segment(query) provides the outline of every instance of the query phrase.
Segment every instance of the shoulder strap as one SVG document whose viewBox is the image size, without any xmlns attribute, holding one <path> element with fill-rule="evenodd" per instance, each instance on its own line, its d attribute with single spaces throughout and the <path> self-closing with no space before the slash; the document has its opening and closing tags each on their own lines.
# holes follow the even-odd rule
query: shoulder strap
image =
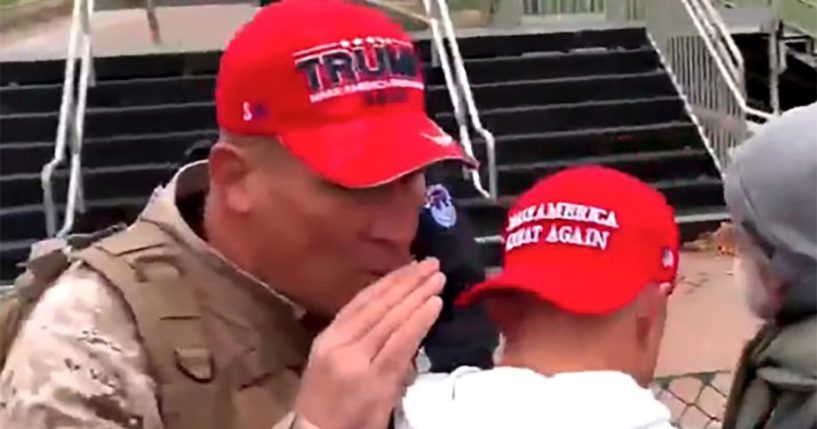
<svg viewBox="0 0 817 429">
<path fill-rule="evenodd" d="M 139 220 L 123 233 L 112 236 L 78 253 L 76 257 L 107 279 L 128 304 L 149 358 L 150 368 L 158 387 L 159 402 L 163 421 L 167 429 L 227 429 L 233 416 L 228 384 L 215 374 L 215 365 L 198 304 L 193 292 L 191 267 L 181 249 L 170 236 L 154 224 Z"/>
<path fill-rule="evenodd" d="M 46 290 L 55 283 L 62 273 L 66 271 L 71 265 L 71 260 L 68 253 L 70 249 L 86 247 L 92 243 L 116 232 L 118 227 L 114 227 L 89 234 L 77 235 L 71 235 L 65 238 L 53 238 L 40 241 L 31 246 L 29 258 L 25 264 L 26 270 L 15 279 L 13 289 L 0 299 L 0 364 L 0 368 L 4 367 L 6 358 L 17 335 L 27 317 Z"/>
<path fill-rule="evenodd" d="M 69 265 L 68 257 L 60 249 L 56 249 L 31 261 L 26 271 L 15 279 L 13 289 L 0 297 L 0 369 L 4 368 L 6 359 L 21 328 L 41 296 L 61 273 L 67 269 Z"/>
</svg>

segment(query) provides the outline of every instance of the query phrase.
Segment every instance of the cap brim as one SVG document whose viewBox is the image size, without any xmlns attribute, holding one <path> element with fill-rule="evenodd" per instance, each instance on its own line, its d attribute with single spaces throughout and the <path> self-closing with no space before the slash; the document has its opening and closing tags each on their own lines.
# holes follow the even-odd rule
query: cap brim
<svg viewBox="0 0 817 429">
<path fill-rule="evenodd" d="M 279 136 L 283 145 L 292 153 L 306 163 L 308 167 L 328 181 L 347 188 L 368 188 L 388 183 L 440 161 L 450 160 L 459 161 L 473 167 L 478 167 L 478 162 L 465 153 L 462 147 L 424 114 L 412 112 L 372 116 L 313 128 L 305 128 L 284 132 Z"/>
<path fill-rule="evenodd" d="M 503 291 L 516 291 L 529 293 L 570 313 L 588 315 L 599 315 L 608 314 L 621 308 L 633 301 L 651 280 L 645 269 L 640 271 L 619 261 L 613 261 L 606 267 L 592 267 L 584 266 L 578 267 L 566 261 L 571 259 L 566 257 L 564 261 L 555 261 L 539 268 L 526 270 L 506 270 L 466 291 L 457 298 L 456 305 L 463 307 L 475 304 L 492 292 Z M 603 278 L 598 273 L 605 273 Z"/>
</svg>

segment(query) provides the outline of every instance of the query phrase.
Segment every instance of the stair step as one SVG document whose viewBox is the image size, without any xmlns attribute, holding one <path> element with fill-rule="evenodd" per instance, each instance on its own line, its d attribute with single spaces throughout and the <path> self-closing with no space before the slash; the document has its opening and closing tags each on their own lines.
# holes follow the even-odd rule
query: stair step
<svg viewBox="0 0 817 429">
<path fill-rule="evenodd" d="M 171 133 L 145 134 L 86 139 L 83 146 L 83 166 L 87 168 L 164 163 L 179 163 L 190 146 L 202 140 L 215 141 L 219 135 L 216 129 Z M 4 175 L 39 174 L 43 167 L 53 156 L 54 142 L 32 142 L 30 143 L 5 143 L 0 146 L 0 171 Z"/>
<path fill-rule="evenodd" d="M 655 188 L 664 194 L 669 204 L 673 206 L 677 214 L 703 207 L 724 207 L 722 181 L 716 177 L 701 177 L 672 180 L 662 180 L 650 183 Z M 496 202 L 483 198 L 475 198 L 461 199 L 457 201 L 459 209 L 467 211 L 472 222 L 476 236 L 483 236 L 496 235 L 504 225 L 507 208 L 512 206 L 516 198 L 512 195 L 504 195 Z"/>
<path fill-rule="evenodd" d="M 661 70 L 620 75 L 599 75 L 546 79 L 524 80 L 506 82 L 477 84 L 472 86 L 475 101 L 481 110 L 529 105 L 565 104 L 582 102 L 626 99 L 676 95 L 676 90 L 667 74 Z M 451 110 L 447 88 L 443 86 L 430 87 L 429 96 L 430 111 Z"/>
<path fill-rule="evenodd" d="M 26 206 L 43 203 L 43 194 L 39 172 L 31 173 L 9 175 L 3 174 L 0 178 L 0 189 L 2 189 L 2 193 L 0 193 L 0 206 L 4 211 L 13 209 L 19 206 Z M 68 175 L 64 169 L 55 171 L 53 178 L 53 190 L 55 199 L 59 202 L 64 202 L 67 191 Z"/>
<path fill-rule="evenodd" d="M 574 50 L 595 48 L 614 49 L 631 49 L 649 44 L 644 28 L 624 28 L 622 29 L 589 30 L 570 32 L 518 34 L 484 35 L 457 39 L 462 55 L 466 58 L 529 54 L 535 52 L 570 51 Z"/>
<path fill-rule="evenodd" d="M 128 134 L 111 137 L 89 139 L 84 143 L 83 164 L 88 167 L 97 167 L 154 164 L 177 164 L 181 161 L 186 151 L 193 145 L 202 140 L 215 141 L 218 137 L 218 129 L 199 130 L 170 133 Z"/>
<path fill-rule="evenodd" d="M 147 202 L 148 194 L 136 197 L 101 200 L 90 200 L 86 202 L 86 213 L 77 215 L 73 231 L 78 232 L 89 232 L 99 229 L 100 225 L 110 225 L 120 222 L 131 222 Z M 15 242 L 38 240 L 46 237 L 44 209 L 41 204 L 25 206 L 20 206 L 9 209 L 0 210 L 0 243 Z M 64 204 L 59 204 L 57 207 L 60 224 L 64 216 Z"/>
<path fill-rule="evenodd" d="M 623 51 L 596 51 L 556 53 L 544 55 L 514 56 L 466 60 L 465 66 L 471 85 L 494 82 L 509 82 L 511 75 L 514 80 L 547 79 L 573 77 L 585 75 L 591 70 L 594 75 L 615 75 L 655 71 L 661 69 L 660 61 L 655 51 L 649 47 Z M 435 68 L 427 76 L 429 85 L 442 85 L 444 81 L 441 69 Z"/>
<path fill-rule="evenodd" d="M 216 128 L 215 108 L 213 102 L 197 102 L 193 103 L 117 108 L 97 108 L 89 110 L 86 119 L 86 135 L 90 138 L 109 137 L 126 134 L 134 134 L 207 130 Z"/>
<path fill-rule="evenodd" d="M 55 112 L 59 110 L 61 102 L 62 85 L 57 83 L 44 84 L 0 87 L 0 115 L 28 113 Z"/>
<path fill-rule="evenodd" d="M 35 241 L 22 241 L 20 242 L 4 242 L 3 247 L 0 251 L 0 281 L 4 282 L 9 282 L 22 272 L 22 269 L 18 267 L 18 264 L 26 260 L 30 251 L 30 247 Z"/>
<path fill-rule="evenodd" d="M 54 112 L 41 113 L 12 114 L 0 116 L 0 144 L 11 142 L 19 143 L 30 142 L 35 142 L 54 141 L 56 135 L 58 120 L 58 113 Z"/>
<path fill-rule="evenodd" d="M 0 240 L 4 244 L 0 250 L 0 280 L 7 282 L 22 271 L 16 266 L 28 257 L 30 246 L 46 236 L 45 225 L 45 216 L 41 205 L 18 207 L 11 210 L 0 210 Z M 73 230 L 80 233 L 98 230 L 101 225 L 112 225 L 121 221 L 134 219 L 146 202 L 146 196 L 133 199 L 125 199 L 121 198 L 101 201 L 88 201 L 85 214 L 78 215 Z M 61 223 L 64 215 L 64 206 L 58 206 L 58 218 Z"/>
<path fill-rule="evenodd" d="M 218 70 L 221 51 L 209 51 L 157 53 L 145 55 L 128 55 L 94 58 L 94 70 L 97 81 L 121 79 L 200 75 L 213 74 Z M 0 86 L 43 84 L 62 82 L 65 68 L 65 60 L 46 60 L 42 61 L 23 61 L 3 62 L 3 72 L 0 76 Z M 430 42 L 426 40 L 416 40 L 414 44 L 423 63 L 430 62 Z"/>
<path fill-rule="evenodd" d="M 585 129 L 555 132 L 504 135 L 496 138 L 496 152 L 498 165 L 527 162 L 533 159 L 552 160 L 570 159 L 581 157 L 661 150 L 683 149 L 689 147 L 701 147 L 699 132 L 693 123 L 686 121 L 671 122 L 633 126 Z M 476 139 L 473 143 L 475 154 L 480 159 L 487 159 L 486 148 L 483 139 Z"/>
<path fill-rule="evenodd" d="M 29 143 L 8 143 L 0 144 L 0 172 L 3 176 L 8 175 L 31 174 L 40 172 L 45 164 L 50 161 L 54 154 L 55 142 L 33 142 Z"/>
<path fill-rule="evenodd" d="M 204 52 L 181 52 L 145 55 L 129 55 L 110 57 L 99 57 L 94 59 L 94 69 L 97 80 L 125 79 L 145 77 L 160 77 L 203 74 L 212 74 L 218 67 L 218 62 L 221 55 L 221 51 L 208 51 Z M 0 85 L 4 86 L 13 84 L 22 85 L 62 82 L 65 68 L 65 60 L 38 61 L 3 62 L 3 73 L 0 77 Z"/>
<path fill-rule="evenodd" d="M 690 148 L 673 150 L 631 153 L 567 159 L 555 161 L 546 161 L 503 165 L 498 167 L 500 194 L 517 194 L 525 191 L 541 178 L 550 175 L 566 168 L 582 165 L 600 165 L 618 170 L 635 176 L 646 182 L 661 180 L 680 179 L 703 176 L 717 177 L 718 172 L 708 152 L 702 148 Z"/>
<path fill-rule="evenodd" d="M 177 164 L 169 164 L 133 165 L 83 169 L 83 181 L 85 196 L 88 201 L 131 197 L 148 196 L 154 188 L 167 180 L 171 177 Z M 0 187 L 4 190 L 0 196 L 0 207 L 7 208 L 35 205 L 42 202 L 42 193 L 39 173 L 8 176 L 0 176 Z M 63 170 L 54 175 L 54 197 L 59 202 L 64 202 L 67 191 L 68 180 L 67 172 Z"/>
<path fill-rule="evenodd" d="M 480 115 L 483 125 L 497 136 L 509 134 L 516 134 L 627 126 L 642 125 L 682 120 L 686 118 L 683 101 L 676 96 L 626 100 L 594 101 L 581 103 L 539 106 L 527 106 L 481 110 Z M 436 118 L 441 127 L 455 135 L 457 130 L 456 121 L 452 113 L 445 112 L 437 115 Z"/>
</svg>

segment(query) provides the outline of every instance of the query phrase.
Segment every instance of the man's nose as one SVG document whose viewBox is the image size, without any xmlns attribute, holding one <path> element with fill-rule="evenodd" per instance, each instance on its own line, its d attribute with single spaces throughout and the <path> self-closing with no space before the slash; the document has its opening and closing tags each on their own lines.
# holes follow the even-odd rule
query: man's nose
<svg viewBox="0 0 817 429">
<path fill-rule="evenodd" d="M 377 198 L 373 208 L 370 233 L 372 238 L 400 245 L 407 245 L 412 242 L 416 233 L 420 211 L 425 199 L 425 181 L 423 175 L 418 173 L 406 177 L 384 186 Z"/>
</svg>

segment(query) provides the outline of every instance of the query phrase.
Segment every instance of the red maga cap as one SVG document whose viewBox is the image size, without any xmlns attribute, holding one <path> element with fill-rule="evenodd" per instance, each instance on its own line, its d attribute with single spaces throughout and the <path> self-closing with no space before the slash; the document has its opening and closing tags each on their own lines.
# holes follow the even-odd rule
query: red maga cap
<svg viewBox="0 0 817 429">
<path fill-rule="evenodd" d="M 470 305 L 490 291 L 503 290 L 517 290 L 527 292 L 566 311 L 579 314 L 606 314 L 621 308 L 634 300 L 640 291 L 650 283 L 674 283 L 678 266 L 679 234 L 672 209 L 659 192 L 635 178 L 617 171 L 595 166 L 568 169 L 542 180 L 521 196 L 509 214 L 505 232 L 504 270 L 499 275 L 476 286 L 459 297 L 458 305 Z"/>
<path fill-rule="evenodd" d="M 400 26 L 375 9 L 339 0 L 284 0 L 259 10 L 252 20 L 237 32 L 222 56 L 216 86 L 217 117 L 220 128 L 236 134 L 275 137 L 293 154 L 328 181 L 350 188 L 363 188 L 385 184 L 438 161 L 457 159 L 476 166 L 476 161 L 466 155 L 454 139 L 439 128 L 425 113 L 422 70 L 410 38 Z"/>
</svg>

